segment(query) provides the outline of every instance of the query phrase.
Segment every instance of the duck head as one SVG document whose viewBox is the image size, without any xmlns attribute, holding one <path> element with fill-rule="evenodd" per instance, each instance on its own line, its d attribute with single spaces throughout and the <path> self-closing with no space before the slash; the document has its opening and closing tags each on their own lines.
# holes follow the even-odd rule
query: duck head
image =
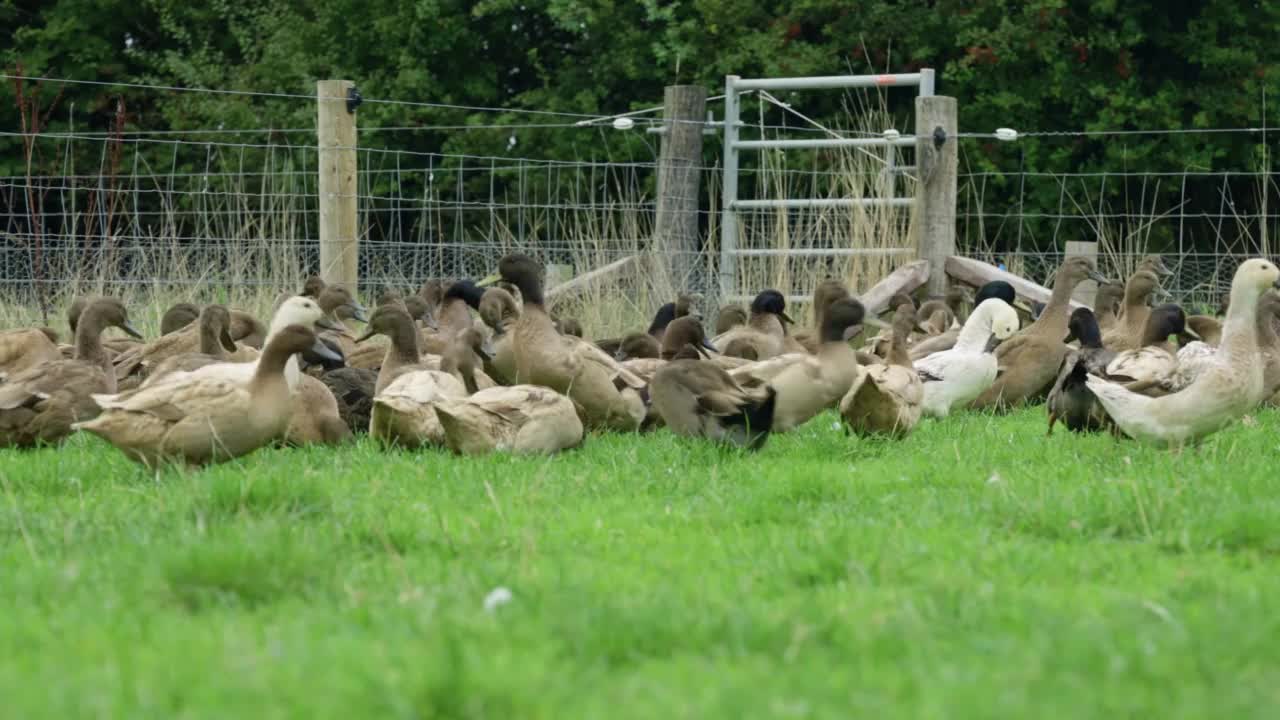
<svg viewBox="0 0 1280 720">
<path fill-rule="evenodd" d="M 497 286 L 486 289 L 480 303 L 479 312 L 481 320 L 493 330 L 495 334 L 500 335 L 504 333 L 508 324 L 518 318 L 520 313 L 519 307 L 515 299 L 507 290 Z"/>
<path fill-rule="evenodd" d="M 527 255 L 517 253 L 504 256 L 499 263 L 499 272 L 502 278 L 516 287 L 520 292 L 525 304 L 543 305 L 543 287 L 545 280 L 545 270 L 542 264 Z"/>
<path fill-rule="evenodd" d="M 166 310 L 161 320 L 160 333 L 164 335 L 182 329 L 199 318 L 202 310 L 194 303 L 182 302 L 173 305 Z"/>
<path fill-rule="evenodd" d="M 979 305 L 989 298 L 998 298 L 1012 306 L 1016 300 L 1016 293 L 1012 285 L 1008 282 L 996 280 L 986 283 L 979 289 L 974 298 L 975 307 Z"/>
<path fill-rule="evenodd" d="M 231 315 L 225 306 L 214 304 L 205 307 L 200 313 L 201 333 L 208 333 L 228 352 L 235 352 L 237 347 L 230 333 Z"/>
<path fill-rule="evenodd" d="M 672 320 L 663 337 L 661 356 L 668 359 L 697 359 L 705 356 L 716 349 L 708 340 L 701 322 L 696 317 L 686 316 Z"/>
<path fill-rule="evenodd" d="M 131 324 L 127 310 L 124 305 L 119 299 L 108 297 L 100 297 L 90 302 L 82 314 L 80 324 L 90 328 L 96 328 L 97 332 L 108 327 L 117 327 L 132 337 L 140 340 L 144 338 Z"/>
<path fill-rule="evenodd" d="M 1068 343 L 1078 340 L 1083 348 L 1097 349 L 1102 347 L 1101 331 L 1094 312 L 1088 308 L 1078 308 L 1071 313 L 1068 324 L 1069 332 L 1063 342 Z"/>
<path fill-rule="evenodd" d="M 319 275 L 312 275 L 305 280 L 302 291 L 298 294 L 302 296 L 309 297 L 314 299 L 319 297 L 322 292 L 326 289 L 327 283 Z"/>
<path fill-rule="evenodd" d="M 821 329 L 821 338 L 823 342 L 845 342 L 862 332 L 865 315 L 865 307 L 856 299 L 849 297 L 834 300 L 828 305 L 823 318 L 823 325 Z"/>
<path fill-rule="evenodd" d="M 339 286 L 329 286 L 322 291 L 316 301 L 326 316 L 333 317 L 345 316 L 361 322 L 366 322 L 368 318 L 365 308 L 356 300 L 346 288 Z"/>
<path fill-rule="evenodd" d="M 778 290 L 768 289 L 761 292 L 756 296 L 751 305 L 751 313 L 754 315 L 771 314 L 775 315 L 787 324 L 795 324 L 785 311 L 786 305 L 785 297 Z"/>
<path fill-rule="evenodd" d="M 484 294 L 484 290 L 477 285 L 473 280 L 463 279 L 452 283 L 445 291 L 442 299 L 446 302 L 455 299 L 463 300 L 470 308 L 478 310 L 480 302 Z"/>
</svg>

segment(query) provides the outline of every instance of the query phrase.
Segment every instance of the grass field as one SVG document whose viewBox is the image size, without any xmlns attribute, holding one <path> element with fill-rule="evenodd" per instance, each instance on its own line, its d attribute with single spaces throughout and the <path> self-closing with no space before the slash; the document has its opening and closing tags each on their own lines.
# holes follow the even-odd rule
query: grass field
<svg viewBox="0 0 1280 720">
<path fill-rule="evenodd" d="M 1280 702 L 1280 482 L 1280 414 L 1263 413 L 1178 456 L 1105 437 L 1044 436 L 1039 409 L 1004 417 L 969 415 L 924 425 L 899 444 L 846 438 L 827 415 L 747 456 L 659 434 L 592 437 L 583 449 L 553 459 L 457 459 L 442 453 L 385 453 L 367 441 L 342 450 L 271 449 L 205 472 L 150 475 L 92 438 L 29 454 L 0 451 L 0 696 L 6 717 L 867 717 L 1272 717 Z M 485 596 L 500 585 L 511 590 L 511 602 L 487 612 Z"/>
</svg>

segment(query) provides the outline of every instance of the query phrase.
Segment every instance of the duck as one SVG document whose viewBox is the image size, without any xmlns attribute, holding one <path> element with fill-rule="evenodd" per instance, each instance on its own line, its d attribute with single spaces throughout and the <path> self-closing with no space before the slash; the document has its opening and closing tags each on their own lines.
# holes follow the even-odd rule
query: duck
<svg viewBox="0 0 1280 720">
<path fill-rule="evenodd" d="M 549 454 L 578 447 L 584 441 L 584 428 L 572 399 L 548 388 L 531 385 L 518 385 L 509 387 L 496 387 L 483 390 L 466 397 L 442 397 L 435 402 L 434 409 L 444 432 L 444 445 L 458 455 L 480 455 L 496 452 L 506 452 L 514 454 Z"/>
<path fill-rule="evenodd" d="M 180 329 L 133 348 L 116 356 L 114 362 L 115 372 L 124 389 L 130 389 L 145 381 L 156 367 L 170 358 L 199 355 L 202 351 L 205 323 L 200 322 L 187 325 Z M 236 344 L 233 333 L 234 323 L 231 311 L 227 311 L 226 336 L 211 345 L 210 349 L 220 346 L 225 352 L 215 351 L 200 359 L 183 361 L 183 365 L 195 362 L 194 367 L 221 361 L 250 362 L 258 356 L 258 351 L 251 347 Z M 172 369 L 176 364 L 170 364 L 167 368 Z M 224 338 L 229 344 L 223 343 Z"/>
<path fill-rule="evenodd" d="M 681 349 L 674 358 L 655 373 L 648 389 L 655 410 L 667 427 L 677 435 L 705 439 L 713 442 L 755 451 L 763 447 L 771 431 L 777 391 L 770 385 L 751 378 L 741 382 L 731 377 L 726 371 L 702 358 L 708 351 L 699 344 L 690 344 Z"/>
<path fill-rule="evenodd" d="M 732 304 L 723 306 L 718 310 L 716 318 L 715 332 L 717 336 L 723 335 L 736 327 L 746 325 L 748 318 L 746 311 L 739 305 L 735 304 Z"/>
<path fill-rule="evenodd" d="M 509 291 L 501 287 L 491 287 L 486 289 L 480 304 L 479 313 L 482 320 L 492 331 L 490 357 L 485 360 L 484 369 L 495 381 L 503 385 L 513 385 L 516 373 L 511 334 L 507 332 L 520 316 L 520 307 L 515 298 Z"/>
<path fill-rule="evenodd" d="M 109 327 L 116 327 L 133 336 L 142 337 L 131 324 L 124 304 L 116 298 L 98 297 L 91 300 L 79 318 L 75 341 L 75 359 L 54 359 L 12 375 L 0 388 L 0 447 L 31 447 L 41 444 L 56 444 L 71 434 L 73 423 L 97 416 L 98 408 L 91 398 L 94 393 L 115 393 L 116 381 L 107 352 L 102 344 L 102 332 Z"/>
<path fill-rule="evenodd" d="M 445 433 L 435 409 L 436 402 L 448 397 L 461 398 L 467 395 L 466 388 L 455 376 L 447 372 L 410 366 L 398 373 L 386 387 L 379 390 L 373 399 L 369 432 L 370 436 L 387 444 L 412 449 L 428 446 L 444 446 Z"/>
<path fill-rule="evenodd" d="M 361 368 L 339 367 L 325 372 L 319 376 L 319 380 L 329 389 L 337 406 L 338 415 L 352 433 L 357 434 L 367 433 L 370 425 L 377 375 L 375 371 Z"/>
<path fill-rule="evenodd" d="M 714 354 L 716 349 L 707 338 L 699 316 L 684 316 L 671 321 L 663 336 L 658 357 L 652 358 L 633 358 L 622 362 L 621 366 L 647 382 L 651 380 L 655 372 L 674 358 L 687 346 L 698 345 Z"/>
<path fill-rule="evenodd" d="M 179 302 L 169 307 L 161 317 L 160 334 L 164 335 L 181 330 L 197 320 L 203 309 L 198 305 L 188 302 Z"/>
<path fill-rule="evenodd" d="M 924 392 L 923 385 L 908 354 L 906 345 L 915 322 L 915 307 L 907 302 L 898 305 L 893 318 L 893 333 L 885 364 L 867 367 L 855 378 L 848 391 L 840 401 L 839 410 L 846 428 L 860 435 L 885 435 L 902 438 L 911 432 L 921 417 Z"/>
<path fill-rule="evenodd" d="M 322 290 L 315 299 L 321 310 L 332 326 L 320 333 L 320 338 L 332 347 L 336 347 L 340 354 L 345 358 L 356 350 L 355 336 L 345 326 L 344 321 L 368 322 L 367 311 L 346 288 L 339 286 L 328 286 Z"/>
<path fill-rule="evenodd" d="M 943 300 L 930 300 L 920 306 L 916 314 L 917 328 L 925 337 L 935 337 L 950 329 L 955 322 L 956 316 Z"/>
<path fill-rule="evenodd" d="M 240 348 L 252 348 L 260 350 L 264 347 L 270 329 L 256 317 L 250 313 L 242 310 L 230 309 L 231 319 L 230 335 Z"/>
<path fill-rule="evenodd" d="M 823 345 L 823 329 L 826 310 L 832 303 L 852 296 L 843 281 L 833 278 L 829 278 L 824 280 L 815 287 L 813 294 L 812 306 L 814 315 L 812 328 L 799 330 L 792 335 L 796 343 L 800 345 L 805 351 L 811 354 L 817 354 Z"/>
<path fill-rule="evenodd" d="M 375 389 L 375 395 L 381 394 L 398 375 L 407 372 L 429 369 L 422 363 L 422 356 L 419 350 L 419 334 L 412 319 L 405 310 L 393 304 L 385 304 L 378 307 L 370 318 L 366 332 L 356 339 L 355 343 L 362 343 L 377 335 L 383 335 L 391 339 L 379 368 Z"/>
<path fill-rule="evenodd" d="M 226 362 L 238 348 L 230 334 L 230 314 L 226 307 L 218 304 L 210 304 L 201 310 L 196 327 L 198 344 L 194 353 L 176 353 L 159 361 L 149 368 L 147 374 L 148 379 L 162 376 L 179 371 L 190 371 L 215 362 Z M 176 334 L 164 337 L 179 338 Z"/>
<path fill-rule="evenodd" d="M 73 342 L 77 334 L 78 324 L 80 318 L 89 305 L 104 296 L 76 296 L 68 307 L 67 316 L 68 325 Z M 132 337 L 103 338 L 102 345 L 107 352 L 112 355 L 127 352 L 139 344 L 138 340 Z M 194 318 L 189 312 L 191 305 L 187 303 L 178 303 L 167 310 L 165 315 L 171 315 L 170 324 L 185 318 L 189 321 Z M 60 348 L 62 355 L 67 358 L 75 358 L 75 344 L 66 347 Z"/>
<path fill-rule="evenodd" d="M 1019 328 L 1020 319 L 1012 306 L 998 298 L 990 298 L 979 304 L 967 319 L 954 346 L 950 349 L 930 355 L 915 362 L 915 368 L 923 383 L 923 413 L 932 417 L 940 418 L 948 416 L 953 408 L 966 406 L 994 382 L 998 371 L 998 363 L 993 353 L 992 341 L 1002 341 L 1012 336 Z"/>
<path fill-rule="evenodd" d="M 1124 299 L 1125 285 L 1117 282 L 1108 282 L 1098 286 L 1095 296 L 1094 311 L 1097 324 L 1102 331 L 1109 331 L 1115 327 L 1120 306 Z"/>
<path fill-rule="evenodd" d="M 198 465 L 220 462 L 239 457 L 279 439 L 286 432 L 292 412 L 291 393 L 285 367 L 300 351 L 309 348 L 318 353 L 332 352 L 319 341 L 313 329 L 300 325 L 289 325 L 272 333 L 261 357 L 254 364 L 215 363 L 190 372 L 175 373 L 152 385 L 122 394 L 99 394 L 91 396 L 102 410 L 96 418 L 75 424 L 73 428 L 94 434 L 120 449 L 128 458 L 154 469 L 170 461 Z M 246 377 L 240 369 L 247 365 L 252 370 Z"/>
<path fill-rule="evenodd" d="M 681 293 L 674 302 L 664 303 L 655 313 L 649 326 L 646 331 L 630 333 L 620 338 L 613 338 L 596 341 L 597 346 L 620 361 L 635 358 L 659 358 L 661 340 L 668 326 L 673 320 L 696 313 L 696 303 L 701 299 L 701 295 Z"/>
<path fill-rule="evenodd" d="M 5 382 L 7 378 L 56 360 L 65 358 L 57 343 L 44 329 L 33 328 L 4 331 L 0 331 L 0 383 Z"/>
<path fill-rule="evenodd" d="M 1086 380 L 1090 375 L 1105 376 L 1109 365 L 1117 353 L 1104 346 L 1100 327 L 1094 312 L 1088 308 L 1076 308 L 1069 319 L 1069 333 L 1063 342 L 1079 341 L 1079 348 L 1068 353 L 1059 369 L 1059 374 L 1048 396 L 1047 405 L 1049 423 L 1046 435 L 1051 435 L 1055 424 L 1060 418 L 1071 432 L 1085 432 L 1102 430 L 1108 420 L 1092 392 L 1087 387 Z"/>
<path fill-rule="evenodd" d="M 570 317 L 553 317 L 555 327 L 562 335 L 580 338 L 584 338 L 584 331 L 582 325 L 577 319 Z"/>
<path fill-rule="evenodd" d="M 1092 260 L 1086 257 L 1076 256 L 1065 260 L 1056 273 L 1050 301 L 1034 322 L 1000 344 L 996 351 L 1000 372 L 994 383 L 971 404 L 972 408 L 1006 410 L 1013 406 L 1038 399 L 1051 388 L 1063 360 L 1069 349 L 1062 340 L 1068 333 L 1071 294 L 1079 283 L 1089 278 L 1104 284 L 1107 279 L 1098 273 Z"/>
<path fill-rule="evenodd" d="M 861 332 L 866 310 L 859 301 L 848 296 L 830 303 L 823 312 L 822 342 L 816 354 L 802 353 L 799 361 L 790 364 L 768 381 L 776 393 L 771 432 L 785 433 L 803 424 L 825 410 L 836 407 L 849 390 L 861 372 L 856 355 L 848 340 Z"/>
<path fill-rule="evenodd" d="M 1280 351 L 1275 322 L 1280 315 L 1280 294 L 1269 290 L 1259 298 L 1256 314 L 1256 327 L 1264 374 L 1264 398 L 1271 398 L 1280 388 Z M 1187 386 L 1200 374 L 1214 365 L 1217 347 L 1201 338 L 1184 344 L 1177 350 L 1176 369 L 1172 382 L 1172 389 L 1177 390 Z M 1220 341 L 1221 325 L 1215 340 Z M 1188 336 L 1194 333 L 1188 328 Z"/>
<path fill-rule="evenodd" d="M 1140 346 L 1136 349 L 1118 351 L 1107 367 L 1105 377 L 1117 382 L 1123 382 L 1130 391 L 1144 393 L 1162 393 L 1177 389 L 1175 385 L 1175 375 L 1178 369 L 1178 347 L 1174 337 L 1185 337 L 1185 313 L 1177 304 L 1164 304 L 1149 312 Z"/>
<path fill-rule="evenodd" d="M 953 328 L 936 336 L 921 340 L 910 347 L 909 353 L 913 361 L 921 359 L 935 353 L 951 349 L 959 338 L 960 328 Z M 1004 281 L 992 281 L 983 285 L 974 296 L 973 300 L 975 308 L 989 299 L 996 298 L 1011 306 L 1015 303 L 1016 293 L 1012 285 Z"/>
<path fill-rule="evenodd" d="M 1222 322 L 1217 318 L 1206 315 L 1189 315 L 1186 321 L 1187 328 L 1199 338 L 1201 342 L 1211 347 L 1215 348 L 1219 345 L 1222 333 Z"/>
<path fill-rule="evenodd" d="M 516 384 L 542 385 L 568 395 L 584 413 L 583 422 L 586 427 L 626 431 L 636 431 L 647 415 L 643 380 L 630 373 L 592 343 L 557 333 L 544 306 L 543 289 L 543 268 L 538 262 L 524 254 L 511 254 L 499 260 L 499 271 L 503 278 L 517 287 L 523 299 L 523 310 L 510 331 Z"/>
<path fill-rule="evenodd" d="M 785 313 L 786 303 L 785 298 L 778 290 L 768 289 L 759 293 L 752 302 L 750 318 L 745 326 L 737 327 L 715 337 L 711 342 L 726 355 L 752 360 L 765 360 L 785 352 L 786 324 L 793 324 L 791 318 Z"/>
<path fill-rule="evenodd" d="M 1125 287 L 1125 296 L 1121 317 L 1109 332 L 1104 332 L 1103 340 L 1106 345 L 1118 351 L 1135 349 L 1141 346 L 1141 342 L 1150 310 L 1148 306 L 1149 299 L 1159 287 L 1159 278 L 1155 272 L 1148 270 L 1139 270 L 1130 277 Z"/>
<path fill-rule="evenodd" d="M 1242 263 L 1233 277 L 1228 312 L 1224 323 L 1223 336 L 1213 366 L 1202 373 L 1186 388 L 1168 395 L 1151 397 L 1132 392 L 1120 385 L 1098 377 L 1087 377 L 1087 384 L 1121 432 L 1138 441 L 1156 446 L 1178 448 L 1195 443 L 1229 425 L 1262 400 L 1264 389 L 1264 375 L 1257 338 L 1256 317 L 1259 299 L 1268 290 L 1280 284 L 1280 269 L 1264 258 L 1253 258 Z"/>
</svg>

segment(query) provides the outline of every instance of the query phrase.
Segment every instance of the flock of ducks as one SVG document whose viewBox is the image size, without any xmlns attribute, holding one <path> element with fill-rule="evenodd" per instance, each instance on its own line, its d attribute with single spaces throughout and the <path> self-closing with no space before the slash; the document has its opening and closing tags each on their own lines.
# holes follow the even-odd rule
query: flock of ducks
<svg viewBox="0 0 1280 720">
<path fill-rule="evenodd" d="M 55 445 L 79 430 L 97 435 L 149 468 L 171 463 L 201 465 L 235 458 L 269 444 L 343 443 L 359 432 L 404 448 L 442 447 L 460 454 L 553 452 L 579 446 L 588 430 L 635 432 L 665 425 L 674 433 L 756 450 L 774 433 L 790 432 L 828 409 L 837 410 L 848 433 L 903 438 L 926 416 L 941 418 L 961 409 L 1001 410 L 1044 401 L 1051 431 L 1059 420 L 1074 432 L 1110 430 L 1154 445 L 1182 448 L 1227 425 L 1280 391 L 1279 270 L 1266 259 L 1247 259 L 1236 272 L 1223 318 L 1188 314 L 1176 304 L 1153 304 L 1167 269 L 1158 257 L 1146 258 L 1125 284 L 1107 282 L 1087 258 L 1069 258 L 1057 271 L 1050 300 L 1030 322 L 1007 282 L 988 282 L 971 298 L 958 288 L 920 305 L 909 295 L 896 296 L 879 320 L 838 280 L 823 280 L 814 291 L 812 327 L 796 327 L 776 289 L 759 292 L 748 309 L 726 305 L 715 316 L 715 334 L 708 337 L 693 294 L 662 306 L 647 329 L 592 343 L 571 318 L 555 317 L 545 305 L 543 265 L 525 254 L 500 259 L 497 282 L 486 288 L 471 280 L 431 281 L 412 294 L 384 290 L 371 314 L 347 290 L 311 277 L 297 296 L 281 296 L 269 323 L 222 305 L 176 305 L 164 314 L 159 338 L 143 340 L 120 300 L 108 297 L 77 298 L 67 312 L 74 344 L 60 346 L 56 332 L 40 327 L 0 332 L 0 447 Z M 1071 292 L 1088 277 L 1100 282 L 1095 308 L 1071 308 Z M 128 338 L 105 336 L 108 327 L 122 330 Z M 348 329 L 355 323 L 367 324 L 359 336 Z M 866 338 L 865 325 L 885 328 Z"/>
</svg>

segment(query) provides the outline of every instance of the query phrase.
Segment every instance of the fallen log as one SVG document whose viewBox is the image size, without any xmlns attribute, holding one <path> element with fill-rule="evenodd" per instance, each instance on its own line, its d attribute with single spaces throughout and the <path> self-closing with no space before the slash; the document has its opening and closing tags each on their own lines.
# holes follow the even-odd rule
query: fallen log
<svg viewBox="0 0 1280 720">
<path fill-rule="evenodd" d="M 973 287 L 979 288 L 989 282 L 999 280 L 1010 284 L 1018 296 L 1025 299 L 1047 304 L 1051 295 L 1051 290 L 982 261 L 956 256 L 948 256 L 945 265 L 945 271 L 948 276 Z M 1069 306 L 1073 309 L 1087 306 L 1073 300 Z"/>
<path fill-rule="evenodd" d="M 929 275 L 929 260 L 916 260 L 898 268 L 861 295 L 860 299 L 869 317 L 875 316 L 887 309 L 890 301 L 896 293 L 912 293 L 927 282 Z"/>
</svg>

